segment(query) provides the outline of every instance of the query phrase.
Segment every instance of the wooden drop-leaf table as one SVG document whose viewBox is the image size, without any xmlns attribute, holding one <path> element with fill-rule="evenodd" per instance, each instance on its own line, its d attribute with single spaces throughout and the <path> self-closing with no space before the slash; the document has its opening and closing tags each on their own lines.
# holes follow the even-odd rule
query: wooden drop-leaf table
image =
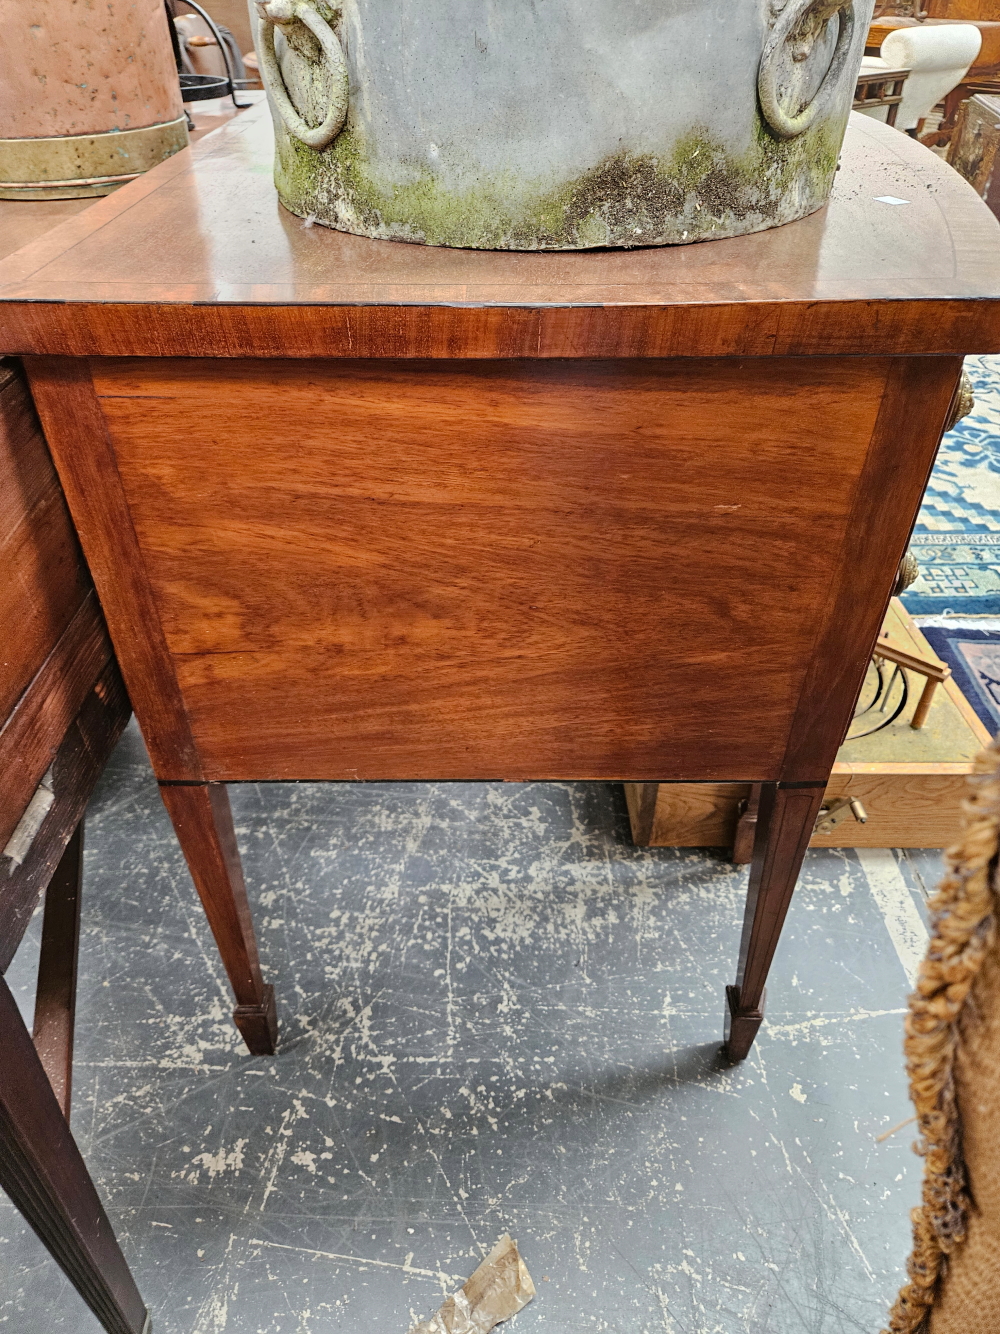
<svg viewBox="0 0 1000 1334">
<path fill-rule="evenodd" d="M 309 225 L 281 209 L 270 179 L 271 130 L 263 105 L 89 209 L 0 265 L 0 351 L 21 354 L 157 777 L 236 994 L 235 1020 L 253 1053 L 274 1050 L 274 994 L 263 978 L 224 784 L 284 780 L 514 780 L 743 781 L 763 784 L 742 945 L 726 1011 L 729 1055 L 745 1057 L 761 1022 L 765 979 L 823 793 L 883 616 L 966 354 L 1000 350 L 1000 227 L 973 190 L 927 149 L 873 120 L 853 117 L 831 205 L 806 220 L 756 235 L 680 248 L 557 254 L 467 252 L 361 239 Z"/>
</svg>

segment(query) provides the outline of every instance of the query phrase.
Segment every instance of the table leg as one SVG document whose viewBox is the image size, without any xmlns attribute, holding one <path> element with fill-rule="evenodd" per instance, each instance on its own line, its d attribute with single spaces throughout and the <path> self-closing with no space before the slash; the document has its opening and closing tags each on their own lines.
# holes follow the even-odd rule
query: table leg
<svg viewBox="0 0 1000 1334">
<path fill-rule="evenodd" d="M 825 790 L 825 779 L 809 784 L 761 784 L 755 839 L 736 983 L 728 988 L 725 1040 L 727 1054 L 733 1062 L 746 1058 L 762 1021 L 766 979 Z"/>
<path fill-rule="evenodd" d="M 32 1036 L 38 1054 L 67 1122 L 70 1118 L 74 1035 L 79 947 L 84 837 L 84 822 L 81 818 L 46 889 L 45 903 Z"/>
<path fill-rule="evenodd" d="M 262 980 L 256 939 L 235 835 L 227 789 L 223 783 L 160 783 L 160 790 L 212 930 L 237 1001 L 233 1018 L 252 1055 L 273 1054 L 277 1039 L 277 1023 L 273 988 Z"/>
<path fill-rule="evenodd" d="M 148 1334 L 149 1321 L 146 1309 L 78 1149 L 9 988 L 0 977 L 0 1031 L 3 1045 L 0 1063 L 0 1183 L 109 1334 Z"/>
</svg>

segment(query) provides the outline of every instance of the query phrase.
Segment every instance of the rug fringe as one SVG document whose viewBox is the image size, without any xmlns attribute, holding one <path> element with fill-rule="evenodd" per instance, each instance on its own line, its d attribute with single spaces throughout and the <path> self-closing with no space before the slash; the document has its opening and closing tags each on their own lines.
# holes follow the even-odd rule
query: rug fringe
<svg viewBox="0 0 1000 1334">
<path fill-rule="evenodd" d="M 882 1334 L 924 1334 L 951 1251 L 965 1239 L 969 1197 L 954 1084 L 954 1068 L 962 1011 L 975 978 L 994 939 L 996 903 L 992 880 L 1000 839 L 1000 737 L 975 760 L 972 794 L 965 802 L 962 838 L 946 853 L 947 873 L 929 907 L 931 917 L 930 940 L 909 1005 L 904 1048 L 912 1098 L 921 1136 L 916 1150 L 925 1157 L 922 1204 L 912 1211 L 913 1247 L 907 1266 L 909 1281 L 901 1290 Z"/>
</svg>

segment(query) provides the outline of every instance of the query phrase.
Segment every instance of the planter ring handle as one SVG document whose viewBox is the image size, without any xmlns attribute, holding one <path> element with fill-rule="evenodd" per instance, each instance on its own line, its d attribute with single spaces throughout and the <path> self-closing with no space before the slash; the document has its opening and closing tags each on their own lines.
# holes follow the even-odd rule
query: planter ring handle
<svg viewBox="0 0 1000 1334">
<path fill-rule="evenodd" d="M 758 72 L 758 94 L 762 112 L 773 131 L 784 140 L 797 137 L 810 127 L 836 91 L 851 51 L 855 26 L 854 0 L 788 0 L 777 17 L 765 44 Z M 812 16 L 814 23 L 823 24 L 839 12 L 840 25 L 836 44 L 830 65 L 819 88 L 811 101 L 793 116 L 780 105 L 776 75 L 777 57 L 784 47 L 792 42 L 805 21 Z M 797 56 L 793 51 L 793 59 L 803 59 L 805 55 Z"/>
<path fill-rule="evenodd" d="M 259 17 L 258 47 L 262 73 L 270 96 L 289 132 L 307 146 L 317 151 L 326 148 L 342 129 L 348 109 L 348 72 L 342 48 L 335 32 L 308 0 L 256 0 Z M 298 113 L 290 100 L 276 55 L 274 43 L 275 24 L 290 24 L 296 20 L 302 22 L 315 36 L 331 68 L 333 87 L 329 109 L 323 123 L 312 128 Z"/>
</svg>

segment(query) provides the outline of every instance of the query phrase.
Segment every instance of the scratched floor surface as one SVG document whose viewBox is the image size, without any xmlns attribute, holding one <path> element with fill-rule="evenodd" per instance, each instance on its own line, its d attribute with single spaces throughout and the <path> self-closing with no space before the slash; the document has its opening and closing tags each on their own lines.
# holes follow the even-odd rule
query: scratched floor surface
<svg viewBox="0 0 1000 1334">
<path fill-rule="evenodd" d="M 90 810 L 73 1127 L 161 1334 L 403 1334 L 464 1279 L 505 1229 L 517 1238 L 540 1294 L 507 1328 L 514 1334 L 876 1333 L 899 1280 L 920 1173 L 908 1128 L 879 1144 L 877 1136 L 909 1115 L 899 1050 L 906 977 L 922 947 L 919 881 L 934 879 L 937 856 L 811 852 L 772 973 L 768 1019 L 751 1059 L 733 1070 L 718 1061 L 724 984 L 732 980 L 746 878 L 715 853 L 631 848 L 621 788 L 596 784 L 295 786 L 241 787 L 232 792 L 266 970 L 277 986 L 283 1037 L 275 1059 L 249 1059 L 229 1022 L 229 992 L 134 730 L 128 731 Z M 0 1199 L 0 1327 L 22 1334 L 96 1334 L 98 1326 L 5 1199 Z M 7 975 L 27 1007 L 32 940 Z"/>
</svg>

